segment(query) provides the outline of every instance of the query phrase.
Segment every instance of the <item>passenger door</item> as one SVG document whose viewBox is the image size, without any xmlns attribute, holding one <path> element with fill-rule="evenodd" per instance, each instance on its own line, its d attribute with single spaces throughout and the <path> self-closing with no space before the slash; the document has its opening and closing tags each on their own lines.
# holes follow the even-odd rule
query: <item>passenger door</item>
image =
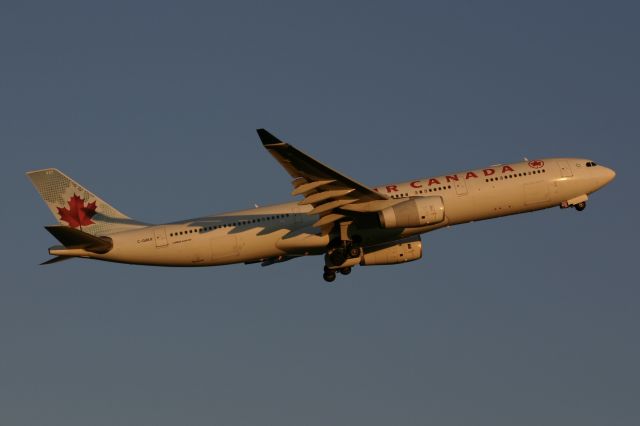
<svg viewBox="0 0 640 426">
<path fill-rule="evenodd" d="M 569 177 L 573 176 L 572 170 L 571 169 L 567 161 L 562 160 L 558 160 L 558 164 L 560 168 L 562 177 Z"/>
<path fill-rule="evenodd" d="M 154 236 L 155 244 L 157 248 L 165 247 L 169 244 L 168 243 L 166 235 L 166 231 L 164 227 L 155 227 L 154 230 Z"/>
</svg>

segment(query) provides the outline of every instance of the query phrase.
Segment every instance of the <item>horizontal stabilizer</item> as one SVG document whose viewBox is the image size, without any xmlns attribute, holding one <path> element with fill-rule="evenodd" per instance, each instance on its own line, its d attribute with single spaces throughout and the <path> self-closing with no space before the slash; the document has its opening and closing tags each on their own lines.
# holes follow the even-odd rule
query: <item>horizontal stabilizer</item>
<svg viewBox="0 0 640 426">
<path fill-rule="evenodd" d="M 282 255 L 284 256 L 279 256 L 270 258 L 262 259 L 255 261 L 253 261 L 243 262 L 248 265 L 249 264 L 261 263 L 261 266 L 266 267 L 264 266 L 269 266 L 277 263 L 281 263 L 287 261 L 297 258 L 301 256 L 289 255 Z"/>
<path fill-rule="evenodd" d="M 74 256 L 56 256 L 40 264 L 41 265 L 48 265 L 60 262 L 66 260 L 70 259 Z"/>
<path fill-rule="evenodd" d="M 70 227 L 64 226 L 46 226 L 45 228 L 49 232 L 68 249 L 83 249 L 95 253 L 102 254 L 106 253 L 111 249 L 113 245 L 110 239 L 106 237 L 98 237 Z"/>
</svg>

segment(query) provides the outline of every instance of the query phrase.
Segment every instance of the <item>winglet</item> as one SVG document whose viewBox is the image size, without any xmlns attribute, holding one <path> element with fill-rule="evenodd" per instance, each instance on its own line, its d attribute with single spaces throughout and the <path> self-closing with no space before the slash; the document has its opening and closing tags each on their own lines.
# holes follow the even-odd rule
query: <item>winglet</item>
<svg viewBox="0 0 640 426">
<path fill-rule="evenodd" d="M 263 128 L 261 128 L 256 130 L 264 146 L 267 146 L 279 144 L 284 144 L 284 142 L 280 140 L 276 137 Z"/>
</svg>

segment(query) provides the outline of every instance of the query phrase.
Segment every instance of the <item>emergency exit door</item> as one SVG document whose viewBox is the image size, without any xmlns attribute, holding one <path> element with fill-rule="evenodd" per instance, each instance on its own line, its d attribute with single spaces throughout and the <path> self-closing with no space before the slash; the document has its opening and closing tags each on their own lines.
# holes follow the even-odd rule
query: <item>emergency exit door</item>
<svg viewBox="0 0 640 426">
<path fill-rule="evenodd" d="M 465 180 L 454 180 L 453 182 L 457 195 L 466 195 L 467 193 L 467 189 Z"/>
</svg>

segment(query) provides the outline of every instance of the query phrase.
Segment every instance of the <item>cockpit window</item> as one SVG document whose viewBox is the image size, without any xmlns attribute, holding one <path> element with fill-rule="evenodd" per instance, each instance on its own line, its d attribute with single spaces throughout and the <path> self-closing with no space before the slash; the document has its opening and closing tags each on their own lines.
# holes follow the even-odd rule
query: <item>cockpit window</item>
<svg viewBox="0 0 640 426">
<path fill-rule="evenodd" d="M 586 165 L 586 167 L 593 167 L 597 165 L 595 162 L 587 162 Z"/>
</svg>

